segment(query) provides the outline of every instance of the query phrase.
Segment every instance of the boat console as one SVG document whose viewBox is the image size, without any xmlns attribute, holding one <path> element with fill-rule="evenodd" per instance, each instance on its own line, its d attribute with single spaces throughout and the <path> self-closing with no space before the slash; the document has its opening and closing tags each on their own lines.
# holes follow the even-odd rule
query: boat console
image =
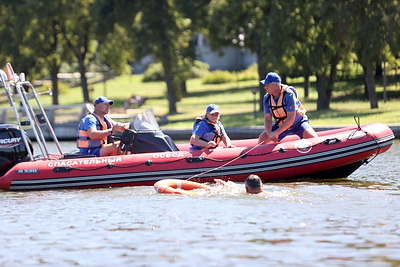
<svg viewBox="0 0 400 267">
<path fill-rule="evenodd" d="M 135 116 L 134 120 L 131 124 L 131 129 L 126 129 L 123 133 L 119 132 L 114 134 L 114 139 L 120 140 L 121 144 L 120 147 L 121 151 L 128 152 L 128 151 L 134 154 L 141 153 L 158 152 L 177 151 L 179 150 L 171 138 L 163 133 L 154 117 L 153 113 L 149 110 L 146 111 Z"/>
</svg>

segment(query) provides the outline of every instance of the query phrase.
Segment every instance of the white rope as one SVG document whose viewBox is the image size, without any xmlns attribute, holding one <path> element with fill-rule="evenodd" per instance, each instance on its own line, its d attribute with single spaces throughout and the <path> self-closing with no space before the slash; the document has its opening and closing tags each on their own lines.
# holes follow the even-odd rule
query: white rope
<svg viewBox="0 0 400 267">
<path fill-rule="evenodd" d="M 227 162 L 222 165 L 209 170 L 195 175 L 188 178 L 185 180 L 190 180 L 195 178 L 213 171 L 215 171 L 228 165 L 242 157 L 250 152 L 261 145 L 265 143 L 265 141 L 262 141 L 262 142 L 253 147 L 244 153 Z"/>
</svg>

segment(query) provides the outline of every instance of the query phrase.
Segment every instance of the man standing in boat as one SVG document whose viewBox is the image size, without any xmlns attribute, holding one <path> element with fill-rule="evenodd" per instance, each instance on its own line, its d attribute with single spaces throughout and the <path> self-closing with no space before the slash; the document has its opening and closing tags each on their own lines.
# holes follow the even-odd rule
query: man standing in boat
<svg viewBox="0 0 400 267">
<path fill-rule="evenodd" d="M 277 142 L 284 138 L 286 136 L 292 134 L 298 135 L 301 138 L 310 138 L 317 137 L 317 134 L 311 126 L 306 115 L 305 116 L 306 111 L 299 100 L 297 92 L 294 87 L 283 84 L 281 84 L 281 79 L 277 73 L 271 72 L 266 75 L 265 79 L 260 81 L 264 86 L 266 93 L 263 100 L 265 117 L 264 118 L 264 124 L 265 130 L 259 135 L 259 143 L 263 143 L 265 144 L 270 141 Z M 275 120 L 276 123 L 272 124 L 272 116 Z"/>
<path fill-rule="evenodd" d="M 111 136 L 115 131 L 123 131 L 130 126 L 127 124 L 116 122 L 112 120 L 106 115 L 109 114 L 110 106 L 115 102 L 103 96 L 99 96 L 94 102 L 94 112 L 87 115 L 82 119 L 78 127 L 79 133 L 77 143 L 77 145 L 80 150 L 80 154 L 103 156 L 111 156 L 120 154 L 119 146 L 119 142 L 114 142 Z"/>
</svg>

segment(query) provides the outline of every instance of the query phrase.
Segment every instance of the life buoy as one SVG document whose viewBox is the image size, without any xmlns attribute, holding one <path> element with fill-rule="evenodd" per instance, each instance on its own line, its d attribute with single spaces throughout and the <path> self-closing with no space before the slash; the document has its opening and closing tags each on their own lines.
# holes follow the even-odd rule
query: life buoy
<svg viewBox="0 0 400 267">
<path fill-rule="evenodd" d="M 155 191 L 159 193 L 173 194 L 190 195 L 197 195 L 200 193 L 197 191 L 193 191 L 191 190 L 198 189 L 211 189 L 211 187 L 204 184 L 199 183 L 185 180 L 173 179 L 164 179 L 166 180 L 161 180 L 155 183 L 154 186 Z"/>
</svg>

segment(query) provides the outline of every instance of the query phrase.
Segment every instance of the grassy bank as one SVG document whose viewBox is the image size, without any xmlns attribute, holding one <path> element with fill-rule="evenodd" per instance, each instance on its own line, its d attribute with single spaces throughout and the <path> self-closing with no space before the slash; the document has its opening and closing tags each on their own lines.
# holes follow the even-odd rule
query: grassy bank
<svg viewBox="0 0 400 267">
<path fill-rule="evenodd" d="M 312 124 L 317 126 L 328 125 L 354 125 L 354 115 L 360 116 L 362 123 L 378 122 L 387 124 L 400 123 L 400 82 L 396 84 L 395 77 L 389 77 L 387 91 L 388 101 L 383 103 L 383 89 L 381 80 L 376 81 L 379 98 L 379 109 L 370 109 L 370 103 L 363 98 L 363 86 L 361 78 L 336 83 L 330 110 L 324 111 L 316 111 L 317 94 L 314 81 L 312 81 L 309 98 L 304 100 L 304 92 L 302 86 L 301 79 L 292 79 L 287 82 L 295 86 L 299 93 L 301 101 L 308 111 L 308 115 Z M 250 90 L 258 85 L 258 81 L 234 82 L 217 85 L 203 85 L 199 79 L 194 79 L 187 82 L 188 94 L 177 104 L 178 114 L 168 116 L 169 123 L 162 128 L 191 128 L 194 117 L 204 113 L 206 106 L 211 103 L 217 103 L 221 108 L 221 120 L 226 127 L 263 125 L 263 113 L 258 111 L 254 119 L 253 95 Z M 140 95 L 148 98 L 143 108 L 151 108 L 156 115 L 160 116 L 168 114 L 168 102 L 166 96 L 166 86 L 164 82 L 141 83 L 142 75 L 126 75 L 110 80 L 106 84 L 100 83 L 91 85 L 91 97 L 94 98 L 100 95 L 104 95 L 116 101 L 113 112 L 120 112 L 124 101 L 132 95 Z M 82 102 L 82 93 L 80 87 L 76 87 L 60 97 L 60 104 L 74 104 Z M 42 96 L 43 104 L 50 104 L 50 96 Z"/>
</svg>

